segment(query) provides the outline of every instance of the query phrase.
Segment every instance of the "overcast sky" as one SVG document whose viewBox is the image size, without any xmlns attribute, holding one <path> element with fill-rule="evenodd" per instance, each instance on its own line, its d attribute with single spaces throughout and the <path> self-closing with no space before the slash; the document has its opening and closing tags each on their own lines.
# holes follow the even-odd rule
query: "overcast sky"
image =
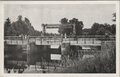
<svg viewBox="0 0 120 77">
<path fill-rule="evenodd" d="M 9 17 L 11 20 L 12 21 L 16 21 L 18 16 L 18 15 L 22 15 L 23 17 L 27 17 L 30 21 L 33 27 L 37 30 L 42 30 L 41 25 L 42 23 L 47 24 L 58 24 L 61 18 L 65 18 L 64 17 L 69 19 L 76 18 L 80 20 L 81 22 L 82 20 L 84 24 L 84 28 L 90 28 L 94 22 L 103 23 L 107 23 L 111 24 L 113 23 L 111 19 L 112 19 L 112 15 L 115 11 L 115 5 L 113 4 L 65 4 L 67 5 L 63 4 L 25 4 L 27 5 L 23 4 L 7 4 L 4 6 L 5 10 L 4 8 L 5 13 L 4 17 L 5 19 Z"/>
</svg>

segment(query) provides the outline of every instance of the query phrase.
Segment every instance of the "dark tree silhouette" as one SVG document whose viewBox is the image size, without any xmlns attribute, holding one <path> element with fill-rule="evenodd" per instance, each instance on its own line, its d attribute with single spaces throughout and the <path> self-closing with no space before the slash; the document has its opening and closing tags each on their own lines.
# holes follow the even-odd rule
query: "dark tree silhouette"
<svg viewBox="0 0 120 77">
<path fill-rule="evenodd" d="M 32 25 L 31 24 L 30 20 L 29 19 L 25 17 L 25 19 L 23 20 L 21 15 L 19 15 L 18 18 L 18 20 L 11 23 L 9 18 L 7 19 L 6 20 L 4 25 L 4 29 L 5 33 L 4 31 L 6 37 L 7 36 L 13 36 L 11 35 L 16 36 L 17 34 L 17 36 L 22 34 L 25 35 L 31 35 L 32 36 L 41 35 L 41 32 L 38 31 L 34 29 Z"/>
<path fill-rule="evenodd" d="M 9 33 L 8 30 L 10 28 L 11 24 L 11 22 L 9 18 L 7 18 L 4 25 L 4 35 L 7 35 Z"/>
<path fill-rule="evenodd" d="M 69 21 L 70 24 L 74 24 L 75 30 L 76 35 L 78 35 L 82 34 L 82 29 L 84 25 L 83 26 L 83 22 L 78 20 L 79 19 L 74 18 L 70 20 Z"/>
<path fill-rule="evenodd" d="M 90 34 L 95 35 L 105 35 L 107 33 L 108 34 L 112 34 L 111 29 L 111 25 L 109 24 L 104 23 L 106 24 L 104 24 L 94 23 L 92 27 L 91 26 L 91 30 Z"/>
<path fill-rule="evenodd" d="M 61 24 L 68 24 L 68 19 L 66 18 L 62 18 L 60 21 Z"/>
<path fill-rule="evenodd" d="M 65 35 L 63 34 L 70 35 L 72 32 L 72 28 L 69 28 L 69 26 L 73 26 L 68 23 L 68 19 L 66 18 L 62 18 L 60 21 L 62 25 L 60 26 L 58 31 L 59 33 Z"/>
<path fill-rule="evenodd" d="M 60 22 L 61 22 L 62 26 L 60 26 L 59 31 L 60 34 L 65 34 L 66 33 L 68 35 L 73 34 L 78 35 L 82 34 L 83 22 L 78 20 L 79 19 L 74 18 L 70 20 L 69 19 L 69 23 L 67 18 L 62 18 Z M 71 25 L 71 29 L 70 27 Z"/>
</svg>

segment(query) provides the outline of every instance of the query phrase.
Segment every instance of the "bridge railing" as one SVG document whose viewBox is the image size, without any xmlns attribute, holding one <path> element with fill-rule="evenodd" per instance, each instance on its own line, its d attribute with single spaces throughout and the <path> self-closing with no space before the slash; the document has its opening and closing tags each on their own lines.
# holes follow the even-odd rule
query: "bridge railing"
<svg viewBox="0 0 120 77">
<path fill-rule="evenodd" d="M 30 38 L 34 39 L 39 38 L 50 38 L 48 39 L 53 38 L 63 38 L 65 37 L 57 36 L 5 36 L 4 39 L 23 39 Z M 76 36 L 72 35 L 74 36 L 67 36 L 67 38 L 102 38 L 100 39 L 105 38 L 107 37 L 104 35 L 80 35 Z M 113 35 L 110 35 L 108 37 L 111 39 L 113 39 L 117 36 Z"/>
<path fill-rule="evenodd" d="M 23 38 L 24 37 L 14 36 L 6 36 L 5 35 L 4 40 L 22 40 Z"/>
<path fill-rule="evenodd" d="M 61 44 L 63 42 L 68 42 L 74 45 L 75 43 L 75 45 L 80 44 L 87 44 L 94 45 L 92 44 L 100 45 L 102 40 L 106 40 L 106 38 L 97 38 L 95 38 L 99 36 L 94 37 L 92 36 L 88 36 L 92 38 L 90 38 L 83 36 L 80 37 L 82 38 L 75 38 L 71 37 L 67 38 L 55 37 L 50 37 L 44 36 L 46 37 L 40 36 L 32 36 L 26 37 L 12 36 L 5 36 L 4 39 L 6 41 L 12 44 L 12 43 L 15 44 L 15 43 L 18 44 L 26 44 L 32 42 L 34 42 L 39 45 L 48 44 Z M 115 37 L 113 36 L 109 36 L 113 38 L 107 38 L 109 40 L 115 40 Z M 103 37 L 102 35 L 101 37 Z"/>
<path fill-rule="evenodd" d="M 55 44 L 68 43 L 75 45 L 79 44 L 83 45 L 81 44 L 85 44 L 88 45 L 86 44 L 93 45 L 93 44 L 100 45 L 101 43 L 101 41 L 100 40 L 96 40 L 96 38 L 81 38 L 77 39 L 71 38 L 62 39 L 62 40 L 58 38 L 54 39 L 50 39 L 46 38 L 48 39 L 38 39 L 34 42 L 37 42 L 35 43 L 40 45 L 45 44 Z"/>
</svg>

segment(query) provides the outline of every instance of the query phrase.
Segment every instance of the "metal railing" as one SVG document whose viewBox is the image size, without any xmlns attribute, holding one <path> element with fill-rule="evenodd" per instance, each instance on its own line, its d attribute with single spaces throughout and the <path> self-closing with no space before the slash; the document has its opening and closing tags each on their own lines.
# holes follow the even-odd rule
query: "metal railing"
<svg viewBox="0 0 120 77">
<path fill-rule="evenodd" d="M 61 36 L 57 37 L 59 36 L 50 37 L 52 36 L 26 36 L 22 37 L 18 36 L 5 36 L 4 39 L 7 43 L 12 44 L 25 44 L 33 42 L 38 45 L 45 45 L 49 44 L 47 45 L 55 44 L 59 44 L 67 42 L 73 45 L 81 45 L 79 44 L 84 45 L 88 45 L 86 44 L 93 45 L 99 45 L 102 43 L 100 42 L 107 39 L 108 40 L 115 40 L 115 36 L 110 36 L 110 38 L 105 38 L 105 36 L 101 35 L 103 36 L 99 35 L 95 35 L 91 36 L 90 34 L 89 36 L 83 35 L 85 36 L 80 36 L 79 38 L 79 36 L 76 38 L 71 37 L 67 38 L 62 38 Z M 89 37 L 91 38 L 88 38 Z"/>
<path fill-rule="evenodd" d="M 57 36 L 5 36 L 4 39 L 20 39 L 33 38 L 33 39 L 40 38 L 63 38 L 65 37 Z M 105 38 L 107 37 L 104 35 L 80 35 L 76 36 L 74 35 L 72 36 L 67 36 L 67 38 L 102 38 L 100 39 Z M 109 35 L 108 38 L 113 39 L 117 38 L 116 37 L 115 35 Z"/>
</svg>

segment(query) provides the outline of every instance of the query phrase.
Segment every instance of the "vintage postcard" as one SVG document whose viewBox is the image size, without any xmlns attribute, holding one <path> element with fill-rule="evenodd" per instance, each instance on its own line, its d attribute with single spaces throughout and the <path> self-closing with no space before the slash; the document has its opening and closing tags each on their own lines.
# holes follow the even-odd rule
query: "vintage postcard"
<svg viewBox="0 0 120 77">
<path fill-rule="evenodd" d="M 105 76 L 114 77 L 119 77 L 119 63 L 120 59 L 119 46 L 119 9 L 119 1 L 1 1 L 0 5 L 1 11 L 0 15 L 1 17 L 1 30 L 0 34 L 1 38 L 0 40 L 2 44 L 1 45 L 1 53 L 0 77 L 17 77 L 17 76 L 21 77 L 26 76 L 31 77 L 35 76 L 38 77 L 42 76 L 46 77 L 51 76 L 49 77 L 55 76 L 53 77 L 59 76 L 76 77 L 76 76 L 80 77 L 84 77 L 88 76 L 97 77 Z"/>
</svg>

